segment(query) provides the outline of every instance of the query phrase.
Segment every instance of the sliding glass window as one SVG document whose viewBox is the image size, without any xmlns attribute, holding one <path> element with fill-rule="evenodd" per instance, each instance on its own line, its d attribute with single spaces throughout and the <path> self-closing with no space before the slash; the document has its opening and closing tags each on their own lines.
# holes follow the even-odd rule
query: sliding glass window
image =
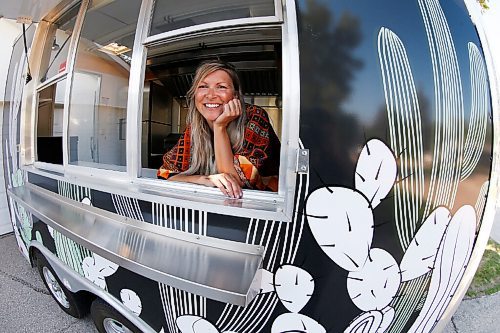
<svg viewBox="0 0 500 333">
<path fill-rule="evenodd" d="M 76 19 L 80 5 L 76 5 L 64 14 L 50 26 L 48 34 L 48 41 L 47 41 L 41 68 L 42 68 L 40 81 L 43 83 L 49 80 L 59 74 L 66 73 L 68 61 L 68 52 L 70 47 L 70 43 L 74 30 Z"/>
<path fill-rule="evenodd" d="M 69 113 L 68 142 L 68 148 L 69 164 L 115 170 L 126 171 L 126 122 L 128 90 L 132 52 L 134 39 L 141 2 L 137 0 L 116 0 L 114 1 L 93 1 L 86 14 L 78 44 L 72 83 Z"/>
<path fill-rule="evenodd" d="M 263 17 L 275 18 L 277 15 L 276 5 L 274 0 L 230 0 L 208 1 L 186 0 L 181 2 L 173 0 L 156 0 L 155 4 L 150 36 L 194 26 L 206 25 L 211 23 L 219 27 L 238 19 L 245 19 L 258 18 L 261 23 Z"/>
</svg>

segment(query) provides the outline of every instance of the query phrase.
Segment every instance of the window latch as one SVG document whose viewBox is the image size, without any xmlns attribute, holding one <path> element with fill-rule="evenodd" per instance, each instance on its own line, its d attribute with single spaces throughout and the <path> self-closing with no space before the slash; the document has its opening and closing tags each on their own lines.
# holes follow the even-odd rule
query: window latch
<svg viewBox="0 0 500 333">
<path fill-rule="evenodd" d="M 296 172 L 300 174 L 304 174 L 309 172 L 309 149 L 298 149 L 297 154 L 297 165 Z"/>
</svg>

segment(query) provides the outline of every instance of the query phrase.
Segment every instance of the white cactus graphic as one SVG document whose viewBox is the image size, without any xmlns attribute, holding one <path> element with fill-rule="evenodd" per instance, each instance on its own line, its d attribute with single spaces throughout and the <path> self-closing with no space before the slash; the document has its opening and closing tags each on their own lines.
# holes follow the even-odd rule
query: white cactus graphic
<svg viewBox="0 0 500 333">
<path fill-rule="evenodd" d="M 355 188 L 367 197 L 373 209 L 379 205 L 379 204 L 387 195 L 391 191 L 397 176 L 397 166 L 395 158 L 391 150 L 381 141 L 377 139 L 372 139 L 366 143 L 358 159 L 355 174 Z"/>
<path fill-rule="evenodd" d="M 132 290 L 128 289 L 122 289 L 120 292 L 120 298 L 122 302 L 128 309 L 134 313 L 139 316 L 141 314 L 142 310 L 142 304 L 141 300 L 137 294 L 137 293 Z"/>
<path fill-rule="evenodd" d="M 218 329 L 211 323 L 202 317 L 190 315 L 184 315 L 176 318 L 176 324 L 179 329 L 182 333 L 220 333 Z"/>
<path fill-rule="evenodd" d="M 284 313 L 276 318 L 273 324 L 271 329 L 271 333 L 293 332 L 310 333 L 327 333 L 324 327 L 316 321 L 304 315 L 296 313 Z"/>
<path fill-rule="evenodd" d="M 349 325 L 344 331 L 344 333 L 384 333 L 387 329 L 389 325 L 392 321 L 394 317 L 394 311 L 391 307 L 387 307 L 381 310 L 371 310 L 363 313 L 356 317 Z"/>
<path fill-rule="evenodd" d="M 390 303 L 397 292 L 401 281 L 401 275 L 398 263 L 395 260 L 388 252 L 382 249 L 374 248 L 370 252 L 369 259 L 360 271 L 350 272 L 347 279 L 347 286 L 348 292 L 354 304 L 360 309 L 365 311 L 374 310 L 380 310 L 386 307 Z"/>
<path fill-rule="evenodd" d="M 363 266 L 367 259 L 373 236 L 373 213 L 369 202 L 359 191 L 341 187 L 323 187 L 311 193 L 307 202 L 306 211 L 310 228 L 316 240 L 321 248 L 333 261 L 344 269 L 350 271 L 360 270 Z"/>
<path fill-rule="evenodd" d="M 94 253 L 92 255 L 83 259 L 82 266 L 83 272 L 85 277 L 92 282 L 103 289 L 107 288 L 105 277 L 109 276 L 115 273 L 119 266 L 116 264 Z"/>
<path fill-rule="evenodd" d="M 424 222 L 416 234 L 406 252 L 401 262 L 402 281 L 408 281 L 416 278 L 429 272 L 433 267 L 438 248 L 441 241 L 451 219 L 451 214 L 446 207 L 439 207 L 434 210 Z"/>
<path fill-rule="evenodd" d="M 274 276 L 274 284 L 277 295 L 282 303 L 288 311 L 296 313 L 302 310 L 302 309 L 308 302 L 313 294 L 315 285 L 312 276 L 306 271 L 298 267 L 291 265 L 284 265 L 279 267 Z"/>
</svg>

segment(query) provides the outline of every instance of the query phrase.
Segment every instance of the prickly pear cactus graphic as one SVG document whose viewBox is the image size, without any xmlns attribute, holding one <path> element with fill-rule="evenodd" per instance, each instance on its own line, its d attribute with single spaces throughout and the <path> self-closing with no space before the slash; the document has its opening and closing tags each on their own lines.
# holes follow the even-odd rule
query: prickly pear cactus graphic
<svg viewBox="0 0 500 333">
<path fill-rule="evenodd" d="M 13 219 L 13 228 L 17 241 L 19 248 L 26 257 L 28 254 L 27 245 L 31 242 L 32 236 L 33 222 L 31 214 L 22 206 L 16 202 L 14 200 L 10 199 L 11 210 L 15 216 Z M 19 187 L 24 185 L 27 177 L 26 173 L 19 169 L 17 169 L 11 174 L 10 181 L 10 186 L 15 187 Z"/>
<path fill-rule="evenodd" d="M 340 267 L 348 271 L 347 284 L 348 293 L 354 305 L 364 312 L 352 320 L 344 332 L 402 332 L 410 317 L 419 313 L 409 332 L 430 332 L 444 312 L 457 289 L 471 255 L 477 226 L 482 214 L 488 183 L 481 188 L 475 207 L 467 205 L 454 209 L 459 183 L 471 175 L 476 167 L 484 148 L 489 108 L 489 91 L 484 60 L 477 46 L 472 43 L 467 45 L 469 51 L 472 106 L 469 126 L 465 129 L 462 83 L 453 41 L 445 16 L 437 0 L 418 0 L 427 33 L 434 74 L 436 115 L 434 134 L 432 165 L 426 190 L 423 157 L 424 149 L 420 110 L 410 62 L 403 42 L 396 33 L 386 28 L 381 28 L 378 37 L 378 50 L 386 103 L 389 132 L 388 144 L 376 139 L 368 141 L 359 156 L 354 174 L 355 188 L 328 186 L 316 189 L 308 198 L 306 205 L 306 215 L 312 233 L 323 252 Z M 404 257 L 398 262 L 384 249 L 372 248 L 374 216 L 373 212 L 392 190 L 394 203 L 394 220 Z"/>
<path fill-rule="evenodd" d="M 312 333 L 326 333 L 325 328 L 315 320 L 305 315 L 299 313 L 308 302 L 314 293 L 315 284 L 314 279 L 308 272 L 301 268 L 290 264 L 286 264 L 279 267 L 274 274 L 263 269 L 258 273 L 261 278 L 261 293 L 272 293 L 276 294 L 283 306 L 290 312 L 282 314 L 275 319 L 271 328 L 271 333 L 293 332 Z M 178 316 L 175 322 L 178 329 L 183 333 L 203 333 L 207 332 L 222 333 L 237 333 L 239 330 L 222 330 L 201 316 L 189 315 Z"/>
<path fill-rule="evenodd" d="M 82 261 L 81 268 L 83 271 L 83 275 L 89 280 L 101 288 L 107 291 L 107 286 L 105 278 L 115 273 L 118 269 L 118 265 L 94 253 L 89 256 L 85 257 Z"/>
</svg>

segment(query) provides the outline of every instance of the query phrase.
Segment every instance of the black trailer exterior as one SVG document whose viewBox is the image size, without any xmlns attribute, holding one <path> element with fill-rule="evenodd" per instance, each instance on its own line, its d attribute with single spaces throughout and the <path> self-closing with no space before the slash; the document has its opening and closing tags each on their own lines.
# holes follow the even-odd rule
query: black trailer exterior
<svg viewBox="0 0 500 333">
<path fill-rule="evenodd" d="M 13 224 L 21 251 L 35 264 L 61 308 L 79 318 L 90 309 L 99 331 L 212 332 L 427 332 L 442 328 L 464 293 L 482 253 L 492 221 L 498 180 L 495 169 L 499 120 L 494 81 L 488 52 L 481 44 L 482 28 L 469 20 L 475 15 L 471 2 L 427 0 L 401 1 L 262 1 L 203 4 L 162 1 L 88 1 L 59 3 L 36 25 L 26 26 L 32 80 L 26 83 L 27 69 L 23 37 L 14 44 L 3 116 L 4 169 Z M 214 57 L 233 62 L 243 79 L 246 100 L 266 107 L 282 140 L 279 193 L 246 190 L 243 199 L 228 200 L 212 189 L 154 179 L 155 162 L 182 128 L 184 96 L 198 62 Z M 124 51 L 102 50 L 110 41 L 129 48 Z"/>
</svg>

